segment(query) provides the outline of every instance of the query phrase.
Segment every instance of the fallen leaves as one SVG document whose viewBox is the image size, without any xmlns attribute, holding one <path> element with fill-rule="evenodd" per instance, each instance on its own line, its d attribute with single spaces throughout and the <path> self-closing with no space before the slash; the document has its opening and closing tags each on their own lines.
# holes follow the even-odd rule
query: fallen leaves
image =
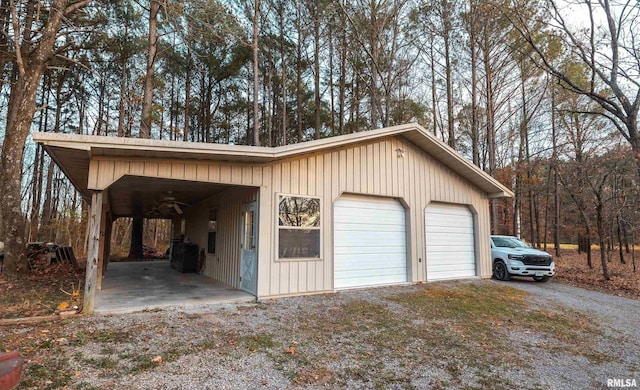
<svg viewBox="0 0 640 390">
<path fill-rule="evenodd" d="M 640 272 L 633 272 L 633 268 L 631 254 L 626 255 L 627 264 L 621 264 L 618 256 L 613 256 L 607 265 L 611 275 L 611 280 L 607 281 L 603 278 L 601 261 L 599 255 L 596 251 L 592 251 L 592 261 L 594 268 L 590 269 L 587 264 L 585 253 L 579 254 L 573 249 L 562 249 L 562 256 L 555 258 L 557 273 L 553 280 L 574 286 L 584 288 L 634 299 L 640 299 Z"/>
<path fill-rule="evenodd" d="M 70 304 L 68 302 L 64 301 L 57 305 L 57 310 L 62 310 L 66 309 L 70 307 Z"/>
<path fill-rule="evenodd" d="M 55 263 L 40 272 L 35 272 L 27 274 L 11 275 L 0 273 L 0 318 L 16 318 L 47 315 L 52 314 L 60 302 L 67 301 L 68 295 L 59 290 L 65 286 L 79 285 L 79 280 L 85 279 L 81 271 L 77 271 L 68 263 Z M 80 289 L 73 289 L 76 295 L 72 291 L 71 295 L 74 300 L 82 300 Z"/>
</svg>

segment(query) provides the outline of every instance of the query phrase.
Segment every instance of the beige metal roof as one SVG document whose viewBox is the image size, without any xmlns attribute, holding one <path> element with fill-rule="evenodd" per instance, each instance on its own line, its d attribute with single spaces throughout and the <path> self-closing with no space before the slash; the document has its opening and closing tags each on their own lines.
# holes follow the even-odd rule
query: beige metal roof
<svg viewBox="0 0 640 390">
<path fill-rule="evenodd" d="M 89 162 L 92 157 L 103 156 L 114 156 L 148 158 L 211 160 L 261 164 L 309 153 L 316 153 L 321 151 L 392 136 L 403 137 L 419 147 L 456 173 L 488 194 L 492 198 L 514 196 L 508 188 L 473 164 L 418 124 L 402 125 L 276 147 L 258 147 L 252 146 L 152 140 L 148 139 L 111 137 L 55 133 L 33 133 L 34 141 L 40 143 L 81 193 L 85 196 L 90 196 L 87 189 Z"/>
</svg>

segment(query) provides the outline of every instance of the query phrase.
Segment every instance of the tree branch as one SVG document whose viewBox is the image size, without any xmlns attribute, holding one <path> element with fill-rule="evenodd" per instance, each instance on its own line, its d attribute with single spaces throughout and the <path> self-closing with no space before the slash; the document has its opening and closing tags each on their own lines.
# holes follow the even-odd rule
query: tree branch
<svg viewBox="0 0 640 390">
<path fill-rule="evenodd" d="M 13 28 L 14 32 L 14 40 L 16 55 L 16 62 L 20 76 L 24 76 L 26 72 L 22 55 L 21 46 L 19 42 L 20 31 L 20 27 L 15 0 L 10 0 L 10 4 L 12 23 Z"/>
</svg>

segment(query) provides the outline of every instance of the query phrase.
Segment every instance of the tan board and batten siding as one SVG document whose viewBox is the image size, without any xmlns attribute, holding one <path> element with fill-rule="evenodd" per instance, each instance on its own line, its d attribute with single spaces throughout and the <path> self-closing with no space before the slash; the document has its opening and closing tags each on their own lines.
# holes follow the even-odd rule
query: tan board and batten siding
<svg viewBox="0 0 640 390">
<path fill-rule="evenodd" d="M 189 222 L 185 227 L 185 235 L 192 242 L 205 251 L 207 259 L 203 273 L 208 276 L 235 288 L 240 289 L 240 248 L 239 244 L 240 240 L 238 232 L 242 229 L 240 215 L 244 204 L 257 200 L 258 189 L 249 187 L 231 187 L 195 206 L 191 207 L 184 213 Z M 208 240 L 208 216 L 211 209 L 216 209 L 217 219 L 216 254 L 207 254 Z"/>
<path fill-rule="evenodd" d="M 344 193 L 373 195 L 398 198 L 406 209 L 408 256 L 410 260 L 408 281 L 426 281 L 424 215 L 429 202 L 442 202 L 468 205 L 474 214 L 475 221 L 478 270 L 481 277 L 490 277 L 489 214 L 487 194 L 433 158 L 419 147 L 399 136 L 389 136 L 305 155 L 261 164 L 222 163 L 203 160 L 166 160 L 146 158 L 93 157 L 90 164 L 88 188 L 92 190 L 103 190 L 124 175 L 137 175 L 170 179 L 189 180 L 245 186 L 258 188 L 257 200 L 259 209 L 258 270 L 257 297 L 301 294 L 333 290 L 332 230 L 333 203 Z M 283 194 L 318 196 L 322 201 L 321 232 L 321 260 L 278 260 L 276 244 L 276 216 L 277 196 Z M 218 256 L 221 266 L 214 267 L 209 256 L 206 274 L 233 286 L 239 286 L 239 267 L 236 254 L 229 249 L 229 263 L 225 263 L 226 256 Z M 228 215 L 219 214 L 219 232 L 223 218 L 229 218 L 228 224 L 239 223 L 241 203 L 253 199 L 248 197 L 236 197 Z M 199 232 L 192 232 L 201 248 L 206 246 L 206 220 L 198 223 Z M 203 205 L 192 212 L 191 218 L 206 218 Z M 226 237 L 239 250 L 240 228 L 233 230 L 238 237 Z"/>
</svg>

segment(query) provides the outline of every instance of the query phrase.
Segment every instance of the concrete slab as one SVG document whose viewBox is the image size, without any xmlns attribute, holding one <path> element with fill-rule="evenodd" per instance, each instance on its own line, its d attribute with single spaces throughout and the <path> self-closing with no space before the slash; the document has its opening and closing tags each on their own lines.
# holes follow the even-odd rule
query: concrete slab
<svg viewBox="0 0 640 390">
<path fill-rule="evenodd" d="M 102 282 L 102 290 L 96 291 L 95 304 L 95 314 L 125 313 L 160 308 L 201 306 L 213 304 L 251 302 L 256 299 L 253 295 L 230 287 L 203 275 L 191 273 L 181 273 L 171 268 L 168 261 L 159 260 L 143 262 L 126 262 L 110 263 L 106 274 Z"/>
</svg>

